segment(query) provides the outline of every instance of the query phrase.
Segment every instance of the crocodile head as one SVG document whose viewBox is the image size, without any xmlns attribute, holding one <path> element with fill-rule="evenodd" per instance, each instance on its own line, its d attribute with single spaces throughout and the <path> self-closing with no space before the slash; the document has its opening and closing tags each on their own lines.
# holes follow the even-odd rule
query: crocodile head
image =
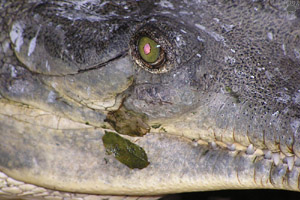
<svg viewBox="0 0 300 200">
<path fill-rule="evenodd" d="M 216 2 L 198 1 L 115 1 L 111 2 L 94 0 L 80 1 L 73 0 L 48 2 L 28 1 L 7 2 L 2 0 L 0 9 L 2 14 L 0 39 L 2 46 L 0 51 L 0 194 L 10 198 L 17 194 L 26 198 L 36 190 L 45 198 L 82 193 L 97 195 L 158 195 L 178 192 L 229 189 L 269 188 L 299 191 L 300 151 L 300 17 L 295 5 L 285 1 L 274 3 L 270 1 L 220 1 Z M 111 150 L 106 143 L 109 134 L 126 142 L 121 145 L 114 143 Z M 137 160 L 138 164 L 132 164 L 130 160 Z M 112 132 L 126 135 L 121 137 Z M 128 153 L 129 157 L 121 158 Z"/>
</svg>

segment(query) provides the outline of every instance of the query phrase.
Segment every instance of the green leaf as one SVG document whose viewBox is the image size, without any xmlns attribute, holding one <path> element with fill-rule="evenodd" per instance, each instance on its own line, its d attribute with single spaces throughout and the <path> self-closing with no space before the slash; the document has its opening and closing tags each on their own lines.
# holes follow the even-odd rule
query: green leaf
<svg viewBox="0 0 300 200">
<path fill-rule="evenodd" d="M 148 166 L 149 164 L 148 160 L 147 155 L 143 149 L 139 146 L 124 138 L 113 132 L 109 132 L 105 131 L 105 135 L 101 138 L 108 154 L 113 154 L 116 159 L 130 168 L 133 169 L 135 168 L 142 169 Z"/>
</svg>

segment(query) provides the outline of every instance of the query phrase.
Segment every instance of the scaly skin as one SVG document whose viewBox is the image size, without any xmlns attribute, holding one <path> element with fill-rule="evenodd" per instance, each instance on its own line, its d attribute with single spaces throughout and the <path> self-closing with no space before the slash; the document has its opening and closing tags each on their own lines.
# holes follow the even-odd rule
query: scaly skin
<svg viewBox="0 0 300 200">
<path fill-rule="evenodd" d="M 104 199 L 109 195 L 148 196 L 182 192 L 227 189 L 242 189 L 265 188 L 299 191 L 300 151 L 300 18 L 297 5 L 287 1 L 239 1 L 235 2 L 227 1 L 208 2 L 204 1 L 162 1 L 102 2 L 94 0 L 80 1 L 52 1 L 48 4 L 37 1 L 11 1 L 1 0 L 0 67 L 0 194 L 2 198 L 46 199 L 75 199 Z M 105 130 L 113 131 L 112 123 L 108 123 L 107 115 L 119 109 L 130 110 L 140 123 L 133 122 L 133 114 L 128 121 L 115 121 L 119 125 L 131 125 L 138 128 L 148 126 L 153 128 L 142 137 L 123 136 L 145 149 L 150 163 L 145 169 L 131 169 L 107 154 L 101 140 Z M 163 63 L 153 70 L 138 56 L 137 47 L 139 38 L 146 35 L 157 42 L 165 56 Z"/>
</svg>

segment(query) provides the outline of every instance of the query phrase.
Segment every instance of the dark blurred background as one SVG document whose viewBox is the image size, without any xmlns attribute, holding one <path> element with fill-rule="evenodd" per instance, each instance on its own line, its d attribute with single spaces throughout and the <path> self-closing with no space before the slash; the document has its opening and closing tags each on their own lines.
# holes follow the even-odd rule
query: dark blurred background
<svg viewBox="0 0 300 200">
<path fill-rule="evenodd" d="M 204 192 L 186 193 L 170 195 L 168 195 L 160 199 L 161 200 L 197 200 L 195 199 L 204 200 L 300 200 L 300 192 L 294 192 L 279 190 L 225 190 L 223 191 L 216 191 Z"/>
</svg>

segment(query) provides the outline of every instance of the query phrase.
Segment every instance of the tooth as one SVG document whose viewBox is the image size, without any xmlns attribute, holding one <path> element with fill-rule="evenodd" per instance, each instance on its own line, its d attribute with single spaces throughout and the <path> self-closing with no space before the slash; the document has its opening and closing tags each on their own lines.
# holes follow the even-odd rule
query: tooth
<svg viewBox="0 0 300 200">
<path fill-rule="evenodd" d="M 236 149 L 236 148 L 235 144 L 230 144 L 232 145 L 227 145 L 228 149 L 231 151 L 235 151 Z"/>
<path fill-rule="evenodd" d="M 278 153 L 273 153 L 273 160 L 276 166 L 279 164 L 280 156 L 280 154 Z"/>
<path fill-rule="evenodd" d="M 250 144 L 247 149 L 246 152 L 246 153 L 250 155 L 254 153 L 254 148 L 252 144 Z"/>
<path fill-rule="evenodd" d="M 289 170 L 291 171 L 293 169 L 294 163 L 294 157 L 292 156 L 288 156 L 290 157 L 286 157 Z"/>
<path fill-rule="evenodd" d="M 211 142 L 211 146 L 215 151 L 217 148 L 217 144 L 215 142 Z"/>
<path fill-rule="evenodd" d="M 199 146 L 198 145 L 198 143 L 195 139 L 193 142 L 192 140 L 192 145 L 195 147 Z"/>
<path fill-rule="evenodd" d="M 294 160 L 294 165 L 299 167 L 300 165 L 300 158 L 296 157 L 295 162 Z"/>
<path fill-rule="evenodd" d="M 266 151 L 265 154 L 265 159 L 272 159 L 272 152 L 270 151 Z"/>
</svg>

